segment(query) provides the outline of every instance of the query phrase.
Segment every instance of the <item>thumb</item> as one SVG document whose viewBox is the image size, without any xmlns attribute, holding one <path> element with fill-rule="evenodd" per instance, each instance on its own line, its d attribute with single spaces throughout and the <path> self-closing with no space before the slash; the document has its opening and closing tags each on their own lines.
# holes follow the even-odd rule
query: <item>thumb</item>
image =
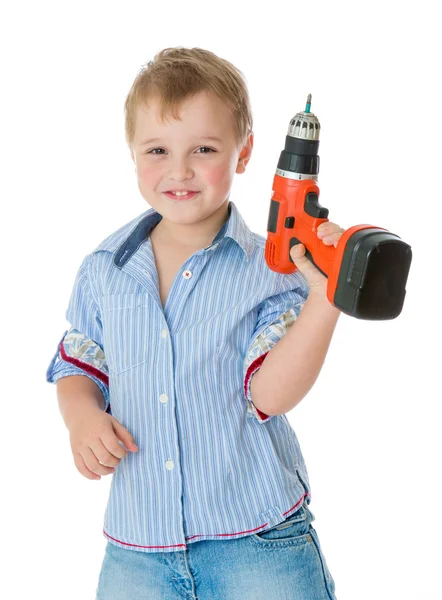
<svg viewBox="0 0 442 600">
<path fill-rule="evenodd" d="M 122 441 L 128 450 L 133 451 L 133 452 L 138 451 L 138 448 L 134 441 L 134 438 L 126 428 L 114 418 L 112 422 L 113 427 L 116 435 L 118 439 Z"/>
<path fill-rule="evenodd" d="M 309 267 L 313 265 L 305 255 L 305 246 L 301 243 L 294 245 L 290 250 L 290 255 L 297 268 L 303 273 L 306 269 L 309 270 Z"/>
<path fill-rule="evenodd" d="M 319 272 L 309 259 L 305 256 L 306 252 L 306 248 L 302 243 L 298 243 L 290 249 L 290 255 L 295 265 L 298 269 L 300 273 L 304 276 L 310 286 L 312 285 L 316 285 L 319 276 Z"/>
</svg>

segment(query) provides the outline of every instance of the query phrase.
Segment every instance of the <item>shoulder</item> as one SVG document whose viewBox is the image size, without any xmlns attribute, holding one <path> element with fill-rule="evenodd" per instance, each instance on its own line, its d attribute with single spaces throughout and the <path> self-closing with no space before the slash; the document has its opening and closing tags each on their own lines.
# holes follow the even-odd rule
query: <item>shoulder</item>
<svg viewBox="0 0 442 600">
<path fill-rule="evenodd" d="M 153 211 L 151 210 L 147 210 L 135 217 L 105 237 L 91 253 L 91 255 L 103 250 L 112 251 L 117 249 L 144 218 Z"/>
<path fill-rule="evenodd" d="M 259 234 L 255 232 L 250 231 L 251 236 L 254 244 L 257 248 L 259 251 L 265 249 L 266 242 L 266 238 Z"/>
<path fill-rule="evenodd" d="M 109 251 L 114 252 L 132 232 L 138 225 L 141 221 L 153 213 L 153 209 L 148 209 L 120 227 L 118 229 L 111 233 L 103 240 L 99 244 L 90 254 L 94 254 L 100 251 Z"/>
</svg>

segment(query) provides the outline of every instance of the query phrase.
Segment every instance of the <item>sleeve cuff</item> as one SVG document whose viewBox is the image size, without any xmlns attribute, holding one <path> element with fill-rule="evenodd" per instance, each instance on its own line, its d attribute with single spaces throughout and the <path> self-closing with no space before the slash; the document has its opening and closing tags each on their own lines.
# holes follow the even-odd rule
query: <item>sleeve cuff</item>
<svg viewBox="0 0 442 600">
<path fill-rule="evenodd" d="M 90 361 L 89 363 L 72 356 L 72 345 L 67 344 L 66 350 L 63 343 L 68 332 L 67 330 L 63 335 L 56 352 L 46 372 L 46 381 L 50 383 L 55 383 L 61 378 L 72 375 L 81 375 L 89 377 L 99 388 L 102 393 L 104 400 L 104 411 L 112 414 L 110 409 L 109 386 L 107 368 L 102 360 L 100 365 L 103 370 L 99 369 L 91 363 L 91 359 L 85 359 Z M 93 359 L 96 365 L 96 351 L 94 351 Z M 83 358 L 85 354 L 83 350 Z"/>
<path fill-rule="evenodd" d="M 264 360 L 267 355 L 276 343 L 285 335 L 296 319 L 300 311 L 298 307 L 295 308 L 291 307 L 286 312 L 282 313 L 275 319 L 269 323 L 265 323 L 258 329 L 246 355 L 244 367 L 245 371 L 244 378 L 244 395 L 247 402 L 247 411 L 248 415 L 253 416 L 261 423 L 265 423 L 273 417 L 278 415 L 268 415 L 259 410 L 253 403 L 250 389 L 252 376 L 261 367 Z"/>
<path fill-rule="evenodd" d="M 247 370 L 245 375 L 244 386 L 244 394 L 247 401 L 247 411 L 248 415 L 253 416 L 261 423 L 264 423 L 270 420 L 274 415 L 268 415 L 257 408 L 254 404 L 251 395 L 251 384 L 252 376 L 258 371 L 262 364 L 268 352 L 260 356 L 251 363 Z"/>
</svg>

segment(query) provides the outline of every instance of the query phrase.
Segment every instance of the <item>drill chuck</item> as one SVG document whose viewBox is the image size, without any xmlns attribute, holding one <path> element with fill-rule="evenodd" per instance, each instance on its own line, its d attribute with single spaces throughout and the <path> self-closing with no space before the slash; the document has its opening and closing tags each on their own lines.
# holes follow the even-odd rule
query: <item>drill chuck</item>
<svg viewBox="0 0 442 600">
<path fill-rule="evenodd" d="M 285 143 L 285 148 L 281 153 L 277 168 L 277 174 L 287 178 L 300 180 L 305 179 L 310 179 L 317 180 L 317 176 L 319 172 L 319 159 L 318 152 L 319 146 L 320 124 L 318 118 L 314 114 L 310 112 L 311 94 L 307 98 L 306 110 L 298 113 L 292 118 L 289 125 Z"/>
<path fill-rule="evenodd" d="M 311 98 L 311 94 L 309 94 L 307 99 L 306 110 L 297 113 L 290 122 L 287 135 L 291 137 L 306 140 L 315 141 L 319 140 L 320 130 L 320 124 L 316 115 L 310 112 Z"/>
</svg>

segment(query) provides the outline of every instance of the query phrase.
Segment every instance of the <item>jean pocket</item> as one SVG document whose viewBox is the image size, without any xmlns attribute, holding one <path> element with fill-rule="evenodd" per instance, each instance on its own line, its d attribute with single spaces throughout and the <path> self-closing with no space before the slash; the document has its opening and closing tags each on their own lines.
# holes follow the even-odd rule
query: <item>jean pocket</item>
<svg viewBox="0 0 442 600">
<path fill-rule="evenodd" d="M 272 528 L 253 534 L 250 537 L 252 542 L 273 547 L 276 545 L 285 546 L 303 544 L 313 541 L 310 535 L 310 524 L 315 518 L 313 514 L 307 506 L 305 499 L 300 509 L 283 521 Z"/>
</svg>

